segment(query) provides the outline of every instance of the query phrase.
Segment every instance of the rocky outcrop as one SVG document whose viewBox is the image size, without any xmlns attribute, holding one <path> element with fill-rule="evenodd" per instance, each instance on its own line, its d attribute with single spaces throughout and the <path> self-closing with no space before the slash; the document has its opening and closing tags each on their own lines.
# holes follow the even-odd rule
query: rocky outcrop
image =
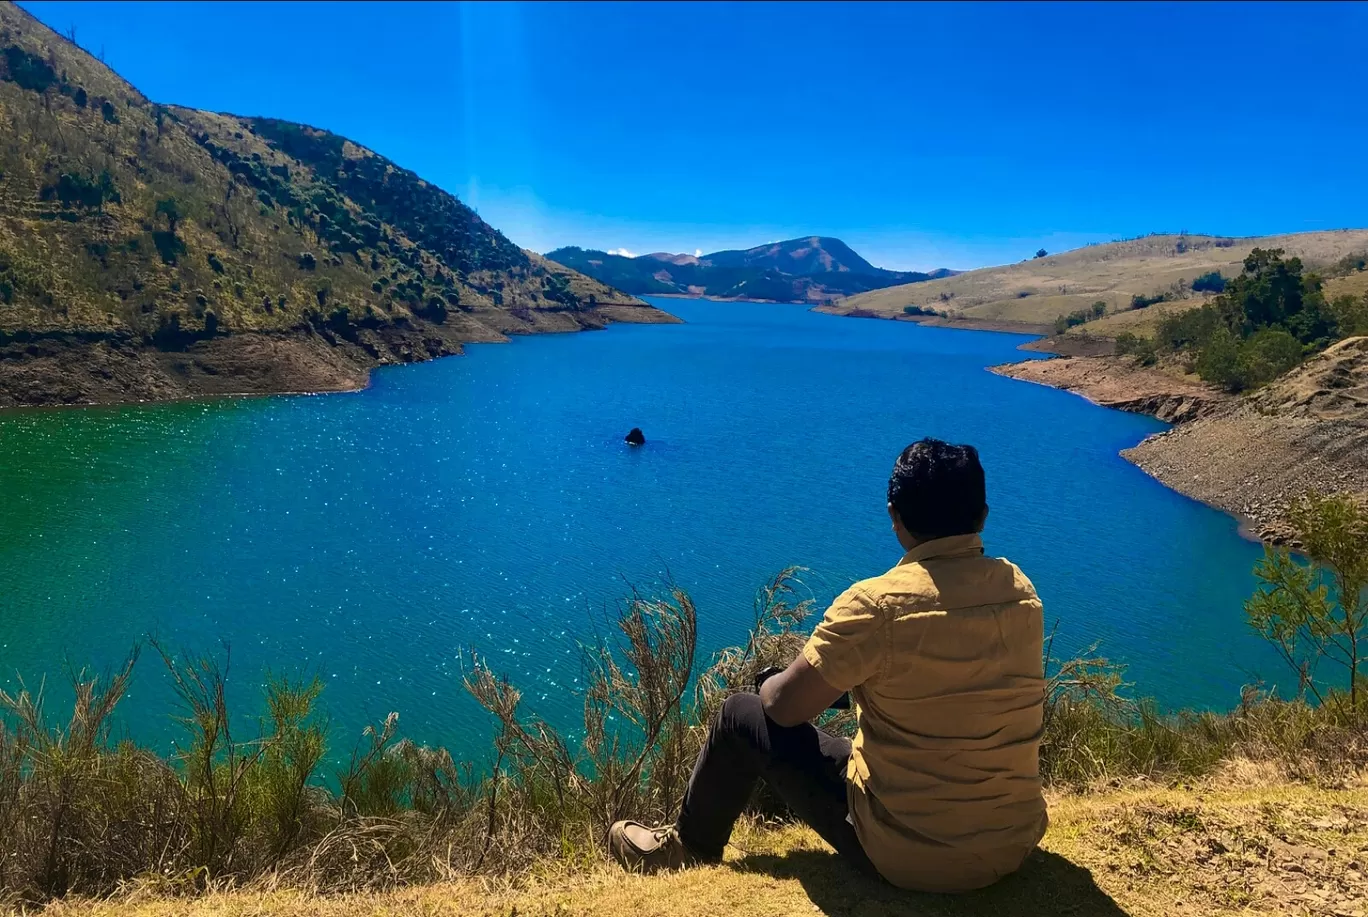
<svg viewBox="0 0 1368 917">
<path fill-rule="evenodd" d="M 1308 492 L 1368 494 L 1368 336 L 1341 341 L 1269 386 L 1243 397 L 1228 395 L 1155 369 L 1136 366 L 1127 358 L 1080 357 L 1035 361 L 994 368 L 999 374 L 1071 390 L 1101 405 L 1148 414 L 1175 425 L 1170 429 L 1152 436 L 1121 454 L 1167 485 L 1191 497 L 1240 517 L 1250 533 L 1270 542 L 1282 542 L 1291 534 L 1283 518 L 1289 502 Z"/>
<path fill-rule="evenodd" d="M 991 368 L 994 373 L 1064 389 L 1078 394 L 1099 405 L 1154 416 L 1168 423 L 1184 423 L 1217 413 L 1228 408 L 1235 401 L 1232 397 L 1208 386 L 1171 375 L 1156 368 L 1137 366 L 1131 360 L 1108 357 L 1088 356 L 1029 361 Z"/>
<path fill-rule="evenodd" d="M 1368 494 L 1368 338 L 1358 337 L 1340 342 L 1278 381 L 1238 401 L 1231 410 L 1179 426 L 1149 438 L 1122 454 L 1170 487 L 1243 518 L 1253 533 L 1268 541 L 1282 541 L 1290 534 L 1283 518 L 1288 502 L 1308 492 Z"/>
</svg>

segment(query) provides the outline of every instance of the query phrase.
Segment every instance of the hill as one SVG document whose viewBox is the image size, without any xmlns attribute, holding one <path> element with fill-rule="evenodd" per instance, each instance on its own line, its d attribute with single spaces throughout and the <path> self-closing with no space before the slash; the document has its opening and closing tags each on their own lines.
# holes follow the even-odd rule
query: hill
<svg viewBox="0 0 1368 917">
<path fill-rule="evenodd" d="M 802 827 L 764 828 L 742 825 L 722 865 L 651 877 L 631 876 L 604 866 L 568 872 L 549 871 L 528 883 L 457 878 L 445 884 L 324 896 L 294 889 L 269 887 L 218 891 L 197 899 L 155 893 L 155 880 L 107 901 L 63 901 L 49 905 L 46 913 L 100 917 L 273 914 L 282 917 L 327 917 L 356 914 L 566 915 L 681 917 L 724 913 L 737 917 L 826 914 L 847 917 L 1034 917 L 1041 914 L 1073 914 L 1091 917 L 1205 917 L 1209 915 L 1360 914 L 1368 904 L 1362 881 L 1362 852 L 1368 842 L 1368 792 L 1255 781 L 1237 785 L 1229 779 L 1170 789 L 1144 784 L 1097 794 L 1059 796 L 1051 801 L 1051 827 L 1040 849 L 1019 873 L 984 891 L 951 897 L 909 893 L 857 876 L 841 864 L 814 832 Z"/>
<path fill-rule="evenodd" d="M 836 297 L 901 284 L 915 283 L 954 273 L 943 269 L 931 273 L 890 271 L 875 267 L 839 239 L 815 236 L 765 244 L 750 249 L 721 251 L 699 256 L 660 252 L 632 257 L 568 246 L 549 253 L 545 257 L 633 294 L 685 295 L 799 302 L 824 302 Z"/>
<path fill-rule="evenodd" d="M 353 388 L 362 385 L 369 367 L 454 353 L 464 341 L 504 340 L 506 334 L 599 327 L 609 320 L 662 320 L 665 315 L 601 283 L 521 249 L 454 197 L 386 158 L 327 131 L 271 119 L 207 113 L 152 102 L 98 61 L 9 2 L 0 6 L 0 154 L 0 405 L 135 400 L 205 393 Z"/>
<path fill-rule="evenodd" d="M 1026 330 L 1050 331 L 1057 317 L 1089 308 L 1098 301 L 1106 303 L 1106 318 L 1071 329 L 1074 334 L 1112 334 L 1149 326 L 1161 313 L 1198 306 L 1206 294 L 1191 291 L 1193 280 L 1215 271 L 1227 279 L 1239 274 L 1243 260 L 1255 248 L 1281 248 L 1315 268 L 1329 267 L 1349 255 L 1368 251 L 1368 230 L 1341 230 L 1238 239 L 1184 234 L 1157 234 L 1137 239 L 1096 245 L 1007 265 L 980 269 L 922 283 L 900 285 L 852 296 L 821 307 L 821 311 L 879 317 L 906 317 L 907 306 L 943 314 L 941 321 L 1020 325 Z M 1135 297 L 1155 298 L 1161 295 L 1172 297 L 1141 310 L 1130 309 Z"/>
</svg>

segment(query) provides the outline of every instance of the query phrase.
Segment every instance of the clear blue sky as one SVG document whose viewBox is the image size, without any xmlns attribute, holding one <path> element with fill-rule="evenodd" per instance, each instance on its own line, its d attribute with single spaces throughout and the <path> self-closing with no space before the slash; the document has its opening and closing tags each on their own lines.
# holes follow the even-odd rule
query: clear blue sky
<svg viewBox="0 0 1368 917">
<path fill-rule="evenodd" d="M 1368 5 L 1263 3 L 991 5 L 792 4 L 208 4 L 29 2 L 21 5 L 61 32 L 74 23 L 80 41 L 156 101 L 305 122 L 349 136 L 459 195 L 517 243 L 542 252 L 564 244 L 635 252 L 712 250 L 813 233 L 840 236 L 876 264 L 893 268 L 968 267 L 1018 260 L 1041 246 L 1054 250 L 1162 229 L 1244 235 L 1368 225 L 1368 120 L 1363 109 L 1368 77 Z"/>
</svg>

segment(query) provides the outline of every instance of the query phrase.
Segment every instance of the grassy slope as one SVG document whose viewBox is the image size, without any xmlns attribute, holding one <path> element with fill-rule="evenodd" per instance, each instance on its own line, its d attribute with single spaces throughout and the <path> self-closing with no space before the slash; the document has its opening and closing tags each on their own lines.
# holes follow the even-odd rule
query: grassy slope
<svg viewBox="0 0 1368 917">
<path fill-rule="evenodd" d="M 381 893 L 321 897 L 290 890 L 249 890 L 220 893 L 192 901 L 159 897 L 148 887 L 113 902 L 60 902 L 48 907 L 47 914 L 125 917 L 276 915 L 290 917 L 368 914 L 421 915 L 667 917 L 722 914 L 745 917 L 823 913 L 851 917 L 957 915 L 964 917 L 1024 917 L 1044 914 L 1147 917 L 1226 914 L 1347 915 L 1368 913 L 1368 789 L 1326 790 L 1280 784 L 1264 785 L 1246 773 L 1186 789 L 1145 787 L 1052 799 L 1052 826 L 1042 849 L 1021 873 L 984 892 L 955 897 L 906 893 L 851 875 L 812 832 L 802 828 L 739 830 L 724 866 L 658 877 L 633 877 L 604 866 L 548 875 L 514 888 L 468 881 Z"/>
<path fill-rule="evenodd" d="M 1255 247 L 1282 248 L 1313 266 L 1329 264 L 1350 253 L 1368 251 L 1368 230 L 1343 230 L 1228 240 L 1207 236 L 1156 235 L 1135 240 L 1097 245 L 1014 264 L 971 271 L 957 276 L 874 291 L 839 301 L 829 310 L 844 313 L 860 310 L 882 315 L 901 315 L 905 306 L 914 305 L 945 311 L 960 319 L 1048 324 L 1061 314 L 1088 307 L 1099 299 L 1107 302 L 1111 310 L 1125 309 L 1134 294 L 1153 295 L 1215 269 L 1228 277 L 1238 274 L 1244 257 Z M 1164 310 L 1187 308 L 1200 302 L 1200 296 L 1106 319 L 1074 329 L 1079 332 L 1113 334 L 1125 330 L 1138 331 L 1155 321 Z M 1176 250 L 1181 241 L 1186 249 L 1181 255 Z"/>
<path fill-rule="evenodd" d="M 12 78 L 0 82 L 0 270 L 10 278 L 9 303 L 0 303 L 0 332 L 76 332 L 149 338 L 173 320 L 187 333 L 253 331 L 286 331 L 345 307 L 351 322 L 374 328 L 421 327 L 436 320 L 432 299 L 446 301 L 472 329 L 467 340 L 538 327 L 537 314 L 563 312 L 570 302 L 552 286 L 564 282 L 576 300 L 632 302 L 621 293 L 522 251 L 450 195 L 386 160 L 337 136 L 289 125 L 314 145 L 287 151 L 252 120 L 156 105 L 99 62 L 10 3 L 0 4 L 0 66 Z M 117 195 L 92 204 L 55 199 L 63 173 L 94 181 L 107 174 Z M 15 63 L 50 74 L 38 82 L 14 78 Z M 185 249 L 170 259 L 163 255 L 170 231 Z M 157 202 L 174 199 L 179 215 L 174 226 Z M 314 267 L 300 264 L 304 251 L 314 255 Z"/>
</svg>

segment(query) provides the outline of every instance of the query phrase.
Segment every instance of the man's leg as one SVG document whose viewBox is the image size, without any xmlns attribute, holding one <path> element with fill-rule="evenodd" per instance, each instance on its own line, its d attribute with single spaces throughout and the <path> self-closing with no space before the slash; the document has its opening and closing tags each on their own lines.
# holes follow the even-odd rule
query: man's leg
<svg viewBox="0 0 1368 917">
<path fill-rule="evenodd" d="M 796 814 L 857 868 L 874 873 L 848 818 L 846 772 L 851 742 L 818 730 L 811 723 L 781 728 L 766 717 L 757 694 L 738 694 L 728 698 L 710 728 L 708 738 L 696 763 L 676 827 L 683 842 L 692 851 L 703 858 L 720 859 L 734 824 L 748 802 L 757 780 L 764 779 Z"/>
</svg>

